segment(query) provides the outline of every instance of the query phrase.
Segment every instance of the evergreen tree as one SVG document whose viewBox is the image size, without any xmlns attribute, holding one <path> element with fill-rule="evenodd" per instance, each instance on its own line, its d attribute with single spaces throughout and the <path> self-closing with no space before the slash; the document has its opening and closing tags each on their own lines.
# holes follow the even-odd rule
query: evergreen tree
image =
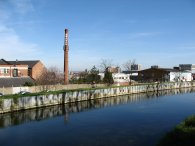
<svg viewBox="0 0 195 146">
<path fill-rule="evenodd" d="M 108 86 L 114 83 L 113 76 L 112 78 L 112 73 L 108 71 L 106 71 L 104 75 L 103 82 L 107 84 Z"/>
<path fill-rule="evenodd" d="M 98 76 L 99 72 L 99 71 L 94 65 L 90 71 L 89 75 L 87 77 L 87 82 L 90 83 L 99 83 L 101 80 L 99 74 Z"/>
</svg>

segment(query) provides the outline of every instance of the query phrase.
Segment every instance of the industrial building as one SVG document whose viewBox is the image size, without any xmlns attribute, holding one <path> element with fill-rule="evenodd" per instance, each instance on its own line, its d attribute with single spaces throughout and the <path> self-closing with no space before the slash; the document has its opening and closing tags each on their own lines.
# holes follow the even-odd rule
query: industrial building
<svg viewBox="0 0 195 146">
<path fill-rule="evenodd" d="M 168 82 L 166 81 L 170 82 L 183 81 L 191 81 L 192 79 L 192 73 L 187 71 L 183 71 L 175 69 L 163 68 L 158 68 L 158 66 L 152 66 L 151 68 L 139 71 L 138 74 L 138 80 L 141 82 Z"/>
<path fill-rule="evenodd" d="M 180 70 L 185 71 L 189 71 L 194 74 L 195 74 L 195 64 L 179 64 L 179 66 Z"/>
<path fill-rule="evenodd" d="M 39 60 L 28 60 L 22 61 L 18 60 L 14 61 L 6 61 L 5 59 L 1 59 L 0 62 L 0 78 L 20 77 L 30 77 L 35 80 L 39 78 L 42 74 L 45 69 L 45 67 L 41 61 Z"/>
</svg>

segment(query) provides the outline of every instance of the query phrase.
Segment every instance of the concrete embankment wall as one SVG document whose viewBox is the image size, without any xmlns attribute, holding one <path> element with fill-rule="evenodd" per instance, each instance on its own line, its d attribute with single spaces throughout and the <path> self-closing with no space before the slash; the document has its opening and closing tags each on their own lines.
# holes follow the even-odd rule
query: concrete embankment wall
<svg viewBox="0 0 195 146">
<path fill-rule="evenodd" d="M 150 92 L 146 93 L 132 94 L 120 96 L 116 96 L 111 98 L 98 99 L 85 101 L 81 102 L 77 102 L 52 106 L 45 107 L 43 108 L 39 108 L 28 110 L 21 111 L 13 113 L 9 112 L 8 113 L 0 114 L 0 128 L 4 128 L 6 127 L 20 125 L 26 123 L 28 123 L 34 121 L 39 121 L 51 118 L 60 116 L 64 115 L 64 121 L 66 124 L 69 119 L 69 115 L 72 113 L 79 112 L 83 112 L 87 111 L 91 109 L 97 109 L 102 108 L 109 107 L 122 104 L 131 103 L 142 101 L 149 100 L 153 98 L 158 98 L 161 96 L 167 96 L 180 94 L 192 92 L 195 92 L 195 88 L 181 88 L 183 89 L 166 90 L 162 90 L 157 93 L 158 92 Z"/>
<path fill-rule="evenodd" d="M 10 112 L 19 110 L 23 110 L 32 108 L 43 107 L 52 105 L 68 103 L 82 101 L 90 100 L 107 97 L 108 97 L 131 94 L 149 92 L 157 92 L 163 90 L 167 90 L 183 88 L 190 88 L 195 86 L 195 82 L 178 82 L 174 83 L 163 83 L 151 84 L 139 85 L 120 87 L 112 87 L 104 89 L 83 90 L 69 91 L 57 94 L 40 95 L 34 96 L 30 96 L 17 98 L 5 99 L 1 99 L 0 102 L 0 113 Z"/>
</svg>

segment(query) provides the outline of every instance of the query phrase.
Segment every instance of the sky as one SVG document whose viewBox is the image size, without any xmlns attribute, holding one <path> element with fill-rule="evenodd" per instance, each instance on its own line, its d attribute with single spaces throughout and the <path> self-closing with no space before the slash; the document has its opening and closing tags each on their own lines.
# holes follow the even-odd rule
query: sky
<svg viewBox="0 0 195 146">
<path fill-rule="evenodd" d="M 63 70 L 63 62 L 64 54 L 63 50 L 64 40 L 64 30 L 66 27 L 69 31 L 69 67 L 70 71 L 78 71 L 91 68 L 95 65 L 98 67 L 103 59 L 111 60 L 114 65 L 123 65 L 126 61 L 135 59 L 137 64 L 141 64 L 143 69 L 155 65 L 162 67 L 171 67 L 186 63 L 195 64 L 195 0 L 0 0 L 0 58 L 7 60 L 40 60 L 44 63 L 46 67 L 51 67 L 55 66 Z"/>
</svg>

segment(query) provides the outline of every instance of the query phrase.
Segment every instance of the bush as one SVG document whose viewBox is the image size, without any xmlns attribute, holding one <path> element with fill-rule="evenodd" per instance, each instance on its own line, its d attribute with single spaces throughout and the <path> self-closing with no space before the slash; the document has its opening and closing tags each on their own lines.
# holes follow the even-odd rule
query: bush
<svg viewBox="0 0 195 146">
<path fill-rule="evenodd" d="M 112 73 L 107 71 L 106 70 L 103 80 L 104 84 L 105 83 L 109 86 L 114 83 L 113 76 L 112 78 Z"/>
<path fill-rule="evenodd" d="M 23 86 L 34 86 L 34 83 L 30 82 L 25 82 Z"/>
<path fill-rule="evenodd" d="M 195 115 L 193 115 L 184 120 L 185 121 L 181 123 L 175 127 L 172 131 L 168 133 L 163 137 L 158 145 L 159 146 L 194 146 L 195 144 Z"/>
</svg>

